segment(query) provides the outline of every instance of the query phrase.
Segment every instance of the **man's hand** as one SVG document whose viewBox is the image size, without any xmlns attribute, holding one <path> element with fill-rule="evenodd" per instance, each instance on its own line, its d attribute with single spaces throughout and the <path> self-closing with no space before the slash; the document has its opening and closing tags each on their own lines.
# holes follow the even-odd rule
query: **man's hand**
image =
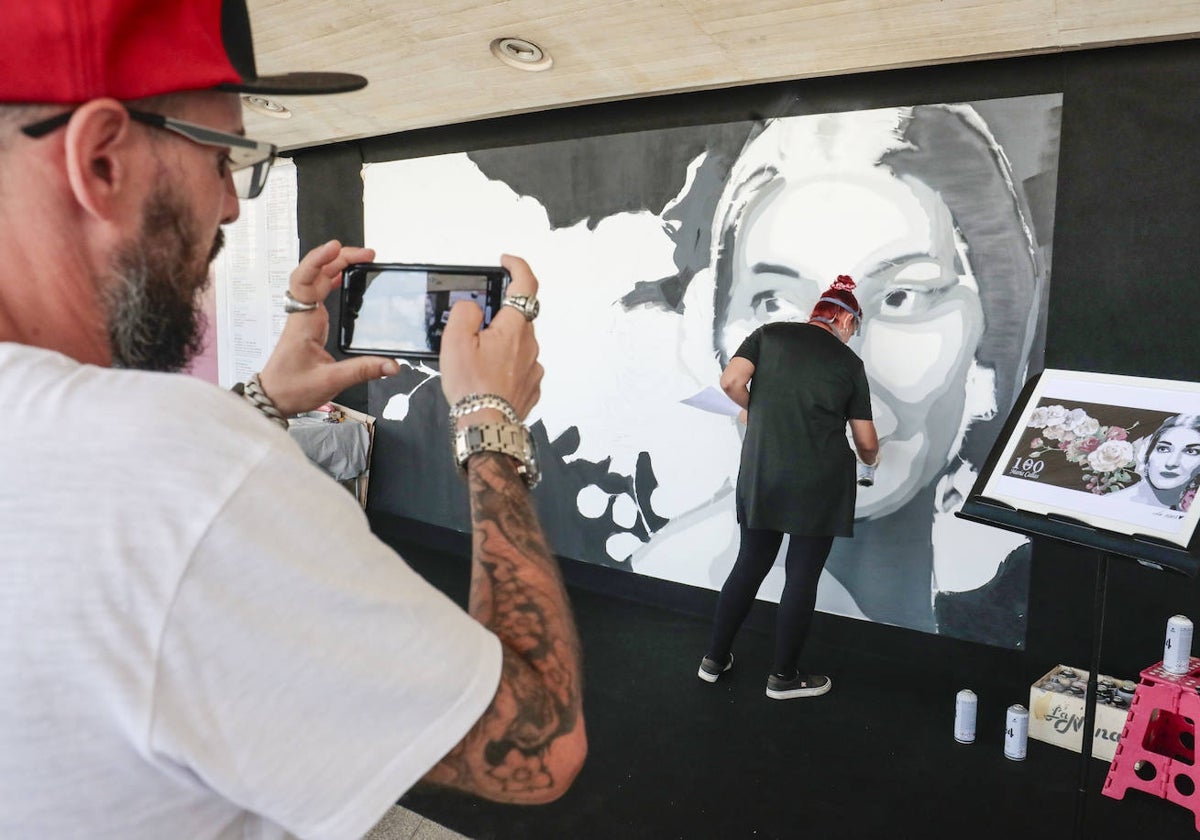
<svg viewBox="0 0 1200 840">
<path fill-rule="evenodd" d="M 315 310 L 290 314 L 275 348 L 260 375 L 262 388 L 285 417 L 320 407 L 346 388 L 369 380 L 399 373 L 400 367 L 396 360 L 377 357 L 358 357 L 336 362 L 325 349 L 329 326 L 329 315 L 325 306 L 318 306 Z M 291 275 L 288 287 L 293 297 L 301 303 L 322 303 L 331 291 L 340 286 L 342 270 L 351 263 L 371 262 L 376 252 L 367 248 L 344 247 L 335 239 L 309 251 Z"/>
<path fill-rule="evenodd" d="M 520 417 L 524 418 L 540 398 L 540 386 L 544 371 L 538 360 L 538 347 L 532 324 L 514 307 L 502 305 L 487 328 L 480 330 L 483 314 L 477 304 L 462 300 L 453 307 L 442 337 L 440 364 L 443 393 L 451 406 L 470 393 L 496 393 L 510 402 Z M 506 294 L 536 296 L 538 283 L 527 263 L 518 257 L 504 255 L 500 262 L 509 272 L 511 279 Z M 473 417 L 472 422 L 479 422 L 479 417 Z"/>
</svg>

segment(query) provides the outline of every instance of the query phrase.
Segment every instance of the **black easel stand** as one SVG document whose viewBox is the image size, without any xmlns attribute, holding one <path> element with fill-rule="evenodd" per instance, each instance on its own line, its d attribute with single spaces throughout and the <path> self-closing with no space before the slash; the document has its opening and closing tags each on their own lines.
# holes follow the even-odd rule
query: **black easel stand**
<svg viewBox="0 0 1200 840">
<path fill-rule="evenodd" d="M 1074 835 L 1075 840 L 1084 840 L 1087 781 L 1095 723 L 1095 708 L 1103 633 L 1109 560 L 1114 556 L 1125 557 L 1147 567 L 1195 576 L 1200 565 L 1200 539 L 1194 537 L 1187 550 L 1158 539 L 1139 535 L 1130 536 L 1100 529 L 1073 518 L 1054 514 L 1040 514 L 1019 510 L 1007 504 L 978 495 L 971 495 L 955 516 L 1035 537 L 1047 538 L 1096 551 L 1097 560 L 1093 615 L 1092 657 L 1086 693 Z"/>
<path fill-rule="evenodd" d="M 1064 392 L 1084 387 L 1121 398 L 1108 407 L 1127 406 L 1132 391 L 1162 394 L 1194 390 L 1197 384 L 1048 369 L 1029 378 L 1009 413 L 996 443 L 983 463 L 973 487 L 956 517 L 1035 537 L 1047 538 L 1095 551 L 1097 558 L 1093 618 L 1092 660 L 1087 685 L 1074 836 L 1082 840 L 1086 803 L 1087 778 L 1094 734 L 1095 712 L 1110 556 L 1129 558 L 1145 567 L 1195 576 L 1200 570 L 1200 529 L 1194 521 L 1186 546 L 1145 534 L 1108 530 L 1051 509 L 1056 505 L 1009 496 L 1011 502 L 985 496 L 995 476 L 999 496 L 1005 493 L 1001 479 L 1030 477 L 1027 473 L 1005 476 L 1010 462 L 1005 452 L 1016 446 L 1029 431 L 1030 412 L 1045 399 L 1056 403 Z M 1091 505 L 1081 502 L 1089 496 L 1081 491 L 1075 503 L 1061 508 L 1069 511 L 1089 510 Z M 1019 508 L 1013 505 L 1028 505 L 1039 510 Z M 1096 516 L 1096 521 L 1109 522 L 1104 516 Z"/>
<path fill-rule="evenodd" d="M 1105 616 L 1109 554 L 1103 551 L 1097 553 L 1096 579 L 1093 606 L 1092 655 L 1085 698 L 1085 713 L 1082 737 L 1078 789 L 1073 836 L 1078 840 L 1083 839 L 1086 813 L 1088 774 L 1094 736 L 1098 680 Z"/>
</svg>

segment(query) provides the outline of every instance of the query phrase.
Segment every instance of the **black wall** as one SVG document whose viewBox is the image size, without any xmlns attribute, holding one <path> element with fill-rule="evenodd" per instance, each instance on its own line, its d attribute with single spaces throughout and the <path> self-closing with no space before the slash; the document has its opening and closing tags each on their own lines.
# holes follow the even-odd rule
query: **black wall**
<svg viewBox="0 0 1200 840">
<path fill-rule="evenodd" d="M 362 236 L 360 163 L 685 125 L 701 125 L 785 115 L 1062 92 L 1064 103 L 1045 366 L 1191 381 L 1197 375 L 1191 340 L 1200 325 L 1200 292 L 1192 275 L 1200 262 L 1200 43 L 1194 40 L 736 88 L 567 109 L 420 131 L 295 153 L 299 170 L 301 246 L 305 250 L 334 235 L 356 244 Z M 1091 663 L 1097 582 L 1106 583 L 1101 667 L 1106 673 L 1129 677 L 1161 658 L 1165 623 L 1177 612 L 1200 621 L 1200 579 L 1147 569 L 1125 558 L 1110 558 L 1106 579 L 1097 578 L 1101 560 L 1095 553 L 1046 540 L 1034 544 L 1027 650 L 1007 651 L 820 614 L 813 633 L 844 644 L 970 673 L 982 669 L 1001 671 L 1026 684 L 1060 661 L 1085 668 Z M 711 611 L 714 593 L 570 562 L 567 577 L 582 585 L 689 611 Z M 464 535 L 408 525 L 413 537 L 466 551 Z M 341 402 L 366 410 L 365 390 L 342 395 Z M 769 623 L 774 606 L 760 604 L 751 622 Z M 393 468 L 377 448 L 375 469 Z"/>
</svg>

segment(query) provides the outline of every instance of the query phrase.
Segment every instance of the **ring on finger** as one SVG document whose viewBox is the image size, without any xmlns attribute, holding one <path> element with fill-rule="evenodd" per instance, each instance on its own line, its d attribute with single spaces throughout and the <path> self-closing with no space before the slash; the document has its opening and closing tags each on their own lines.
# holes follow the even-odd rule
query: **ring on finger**
<svg viewBox="0 0 1200 840">
<path fill-rule="evenodd" d="M 538 315 L 540 311 L 540 303 L 535 295 L 511 295 L 505 297 L 502 302 L 502 306 L 506 305 L 511 306 L 520 311 L 527 321 L 532 322 Z"/>
<path fill-rule="evenodd" d="M 319 306 L 318 302 L 305 303 L 300 301 L 293 296 L 290 290 L 286 290 L 284 307 L 285 313 L 289 314 L 303 312 L 313 311 Z"/>
</svg>

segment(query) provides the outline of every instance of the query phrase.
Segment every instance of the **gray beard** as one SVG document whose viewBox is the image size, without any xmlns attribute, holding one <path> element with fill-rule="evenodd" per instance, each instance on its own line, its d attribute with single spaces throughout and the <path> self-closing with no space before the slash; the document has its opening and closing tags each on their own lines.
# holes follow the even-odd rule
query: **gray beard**
<svg viewBox="0 0 1200 840">
<path fill-rule="evenodd" d="M 103 296 L 102 303 L 107 319 L 113 367 L 155 371 L 175 372 L 184 369 L 203 348 L 203 338 L 208 325 L 202 309 L 202 294 L 208 284 L 207 266 L 223 246 L 223 232 L 219 229 L 206 262 L 198 260 L 199 247 L 187 224 L 187 209 L 164 187 L 150 196 L 143 214 L 142 228 L 137 238 L 118 251 L 113 262 L 113 281 Z"/>
</svg>

